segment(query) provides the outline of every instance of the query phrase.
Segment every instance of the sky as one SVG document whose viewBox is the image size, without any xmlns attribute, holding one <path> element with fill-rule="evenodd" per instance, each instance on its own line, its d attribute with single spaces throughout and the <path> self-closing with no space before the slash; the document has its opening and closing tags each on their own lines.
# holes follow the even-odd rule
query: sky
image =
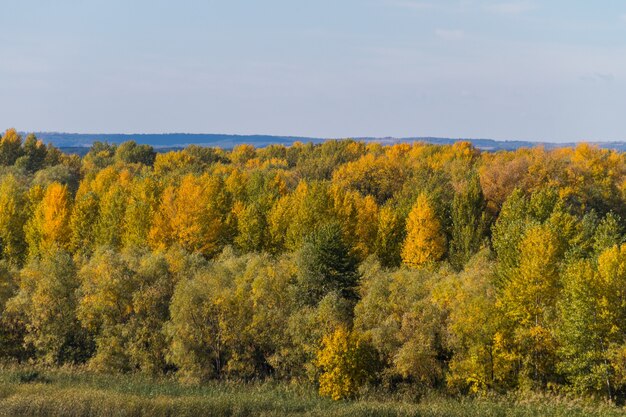
<svg viewBox="0 0 626 417">
<path fill-rule="evenodd" d="M 292 135 L 329 138 L 373 136 L 479 138 L 561 141 L 626 140 L 626 0 L 599 0 L 502 1 L 490 0 L 175 0 L 0 0 L 0 128 L 14 127 L 21 131 L 51 131 L 93 133 L 162 133 L 173 132 Z"/>
</svg>

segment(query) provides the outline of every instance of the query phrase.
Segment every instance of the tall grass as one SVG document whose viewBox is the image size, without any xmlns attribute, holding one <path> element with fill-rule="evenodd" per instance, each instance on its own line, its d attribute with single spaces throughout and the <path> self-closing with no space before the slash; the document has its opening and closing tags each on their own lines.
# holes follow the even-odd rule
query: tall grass
<svg viewBox="0 0 626 417">
<path fill-rule="evenodd" d="M 70 416 L 74 417 L 187 416 L 191 417 L 212 416 L 407 416 L 433 417 L 456 416 L 463 417 L 478 416 L 495 417 L 556 416 L 571 417 L 596 416 L 609 417 L 626 415 L 623 409 L 606 405 L 587 405 L 546 397 L 533 398 L 522 401 L 512 398 L 490 399 L 455 399 L 439 397 L 429 397 L 417 403 L 399 399 L 363 399 L 355 401 L 335 402 L 319 397 L 313 387 L 279 383 L 248 383 L 216 382 L 198 386 L 184 386 L 171 379 L 153 379 L 138 375 L 111 376 L 74 369 L 53 369 L 49 370 L 16 368 L 0 369 L 0 416 Z"/>
</svg>

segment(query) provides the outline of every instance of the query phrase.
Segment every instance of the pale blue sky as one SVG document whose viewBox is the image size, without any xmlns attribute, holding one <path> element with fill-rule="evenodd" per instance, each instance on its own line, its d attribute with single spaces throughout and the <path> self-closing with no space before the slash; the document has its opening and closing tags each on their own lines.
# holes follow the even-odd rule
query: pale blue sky
<svg viewBox="0 0 626 417">
<path fill-rule="evenodd" d="M 546 140 L 626 140 L 626 1 L 556 0 L 552 1 L 440 0 L 309 0 L 205 1 L 195 0 L 0 0 L 0 128 L 93 133 L 179 132 L 300 135 L 326 137 L 367 136 L 427 136 Z"/>
</svg>

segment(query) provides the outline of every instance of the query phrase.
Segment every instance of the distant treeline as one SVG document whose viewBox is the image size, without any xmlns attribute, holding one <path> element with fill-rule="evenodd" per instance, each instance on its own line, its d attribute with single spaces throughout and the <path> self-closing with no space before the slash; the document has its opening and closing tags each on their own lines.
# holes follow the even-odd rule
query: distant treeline
<svg viewBox="0 0 626 417">
<path fill-rule="evenodd" d="M 153 146 L 160 152 L 168 148 L 181 148 L 189 145 L 210 146 L 231 149 L 236 145 L 249 144 L 258 148 L 276 144 L 289 146 L 297 142 L 320 144 L 327 140 L 323 138 L 288 136 L 262 135 L 205 134 L 172 133 L 154 134 L 91 134 L 48 132 L 38 132 L 36 136 L 45 143 L 51 143 L 65 151 L 77 153 L 83 156 L 93 143 L 105 141 L 114 144 L 119 144 L 130 141 Z M 356 140 L 368 143 L 375 142 L 388 145 L 406 143 L 421 142 L 440 145 L 450 145 L 460 141 L 467 141 L 477 148 L 485 151 L 516 150 L 520 148 L 542 146 L 548 149 L 563 147 L 574 147 L 577 143 L 538 142 L 519 140 L 469 139 L 429 137 L 405 137 L 401 138 L 387 137 L 363 137 Z M 621 151 L 626 151 L 626 141 L 605 141 L 595 143 L 599 148 Z"/>
<path fill-rule="evenodd" d="M 314 380 L 322 393 L 336 399 L 353 397 L 369 385 L 384 390 L 440 390 L 457 394 L 533 390 L 590 395 L 621 401 L 626 397 L 626 250 L 623 219 L 626 214 L 626 154 L 585 145 L 551 150 L 540 148 L 484 153 L 463 141 L 451 145 L 409 144 L 384 145 L 347 140 L 258 148 L 241 144 L 230 151 L 198 146 L 158 154 L 149 145 L 95 143 L 84 157 L 63 153 L 30 135 L 25 138 L 9 129 L 0 141 L 0 355 L 4 360 L 52 365 L 79 364 L 109 372 L 175 373 L 181 380 L 242 379 Z"/>
</svg>

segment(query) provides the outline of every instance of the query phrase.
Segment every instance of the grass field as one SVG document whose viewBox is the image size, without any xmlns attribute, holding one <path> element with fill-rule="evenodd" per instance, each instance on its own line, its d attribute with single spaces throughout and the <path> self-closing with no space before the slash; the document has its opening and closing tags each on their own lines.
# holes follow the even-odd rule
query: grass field
<svg viewBox="0 0 626 417">
<path fill-rule="evenodd" d="M 238 383 L 215 383 L 199 386 L 185 386 L 171 380 L 154 380 L 140 376 L 110 376 L 73 370 L 56 370 L 42 371 L 6 369 L 0 371 L 0 416 L 173 416 L 416 416 L 433 417 L 456 416 L 617 416 L 626 415 L 625 409 L 603 405 L 587 406 L 553 398 L 536 398 L 531 401 L 519 401 L 512 398 L 502 399 L 458 399 L 431 397 L 417 403 L 398 399 L 361 400 L 345 402 L 335 402 L 319 397 L 313 388 L 300 385 L 265 383 L 246 384 Z"/>
</svg>

